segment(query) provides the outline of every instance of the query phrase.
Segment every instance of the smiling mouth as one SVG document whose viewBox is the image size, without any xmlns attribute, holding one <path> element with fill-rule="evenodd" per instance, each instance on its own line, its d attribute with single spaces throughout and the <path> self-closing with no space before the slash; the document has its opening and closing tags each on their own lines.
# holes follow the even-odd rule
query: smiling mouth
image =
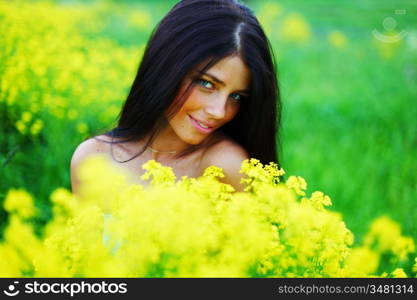
<svg viewBox="0 0 417 300">
<path fill-rule="evenodd" d="M 198 129 L 200 129 L 205 132 L 208 132 L 212 130 L 213 128 L 214 127 L 210 127 L 202 123 L 194 118 L 190 115 L 189 114 L 190 119 L 191 119 Z"/>
</svg>

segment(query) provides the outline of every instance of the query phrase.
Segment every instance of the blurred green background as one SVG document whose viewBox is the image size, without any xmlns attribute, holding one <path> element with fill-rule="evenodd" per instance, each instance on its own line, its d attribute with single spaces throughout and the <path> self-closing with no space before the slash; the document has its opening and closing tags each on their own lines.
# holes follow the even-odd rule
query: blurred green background
<svg viewBox="0 0 417 300">
<path fill-rule="evenodd" d="M 410 0 L 393 1 L 345 0 L 336 1 L 308 0 L 244 1 L 254 10 L 272 42 L 277 62 L 283 105 L 281 144 L 282 166 L 289 175 L 303 176 L 308 183 L 310 193 L 318 189 L 331 197 L 333 205 L 330 209 L 341 213 L 348 227 L 355 235 L 355 241 L 359 242 L 373 219 L 386 214 L 402 226 L 404 234 L 417 238 L 417 2 Z M 146 42 L 154 26 L 176 1 L 10 1 L 0 0 L 0 205 L 10 188 L 22 188 L 33 194 L 42 213 L 38 220 L 41 225 L 51 217 L 48 197 L 58 187 L 70 188 L 69 169 L 70 158 L 76 146 L 86 137 L 98 131 L 112 127 L 132 82 Z M 0 228 L 7 223 L 7 214 L 0 209 Z"/>
</svg>

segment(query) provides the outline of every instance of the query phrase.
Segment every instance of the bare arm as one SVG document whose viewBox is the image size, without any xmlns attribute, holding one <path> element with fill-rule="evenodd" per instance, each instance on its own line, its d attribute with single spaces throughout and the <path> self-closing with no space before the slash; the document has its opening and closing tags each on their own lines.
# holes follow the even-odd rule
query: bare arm
<svg viewBox="0 0 417 300">
<path fill-rule="evenodd" d="M 77 172 L 78 172 L 78 168 L 83 161 L 89 156 L 95 154 L 103 152 L 103 147 L 100 141 L 96 140 L 93 138 L 85 141 L 78 145 L 78 146 L 75 150 L 71 159 L 70 169 L 71 185 L 72 193 L 76 195 L 79 191 L 79 187 L 80 181 Z"/>
</svg>

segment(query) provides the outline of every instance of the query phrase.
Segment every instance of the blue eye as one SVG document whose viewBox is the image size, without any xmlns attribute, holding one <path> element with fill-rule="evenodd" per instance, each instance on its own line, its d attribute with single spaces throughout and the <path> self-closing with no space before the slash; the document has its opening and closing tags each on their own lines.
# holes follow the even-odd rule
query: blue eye
<svg viewBox="0 0 417 300">
<path fill-rule="evenodd" d="M 230 95 L 232 99 L 239 101 L 243 99 L 243 96 L 239 94 L 235 93 L 234 93 Z"/>
<path fill-rule="evenodd" d="M 196 83 L 203 87 L 207 89 L 212 89 L 214 87 L 212 83 L 209 81 L 202 79 L 197 79 L 196 81 L 198 82 Z"/>
</svg>

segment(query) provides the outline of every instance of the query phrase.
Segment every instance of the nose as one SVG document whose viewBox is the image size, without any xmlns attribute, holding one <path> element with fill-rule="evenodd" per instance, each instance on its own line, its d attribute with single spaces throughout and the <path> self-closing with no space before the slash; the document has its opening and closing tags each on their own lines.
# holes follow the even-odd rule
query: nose
<svg viewBox="0 0 417 300">
<path fill-rule="evenodd" d="M 214 119 L 222 119 L 225 117 L 226 113 L 227 96 L 224 96 L 218 94 L 213 97 L 210 100 L 207 104 L 204 109 L 208 116 L 209 116 Z"/>
</svg>

